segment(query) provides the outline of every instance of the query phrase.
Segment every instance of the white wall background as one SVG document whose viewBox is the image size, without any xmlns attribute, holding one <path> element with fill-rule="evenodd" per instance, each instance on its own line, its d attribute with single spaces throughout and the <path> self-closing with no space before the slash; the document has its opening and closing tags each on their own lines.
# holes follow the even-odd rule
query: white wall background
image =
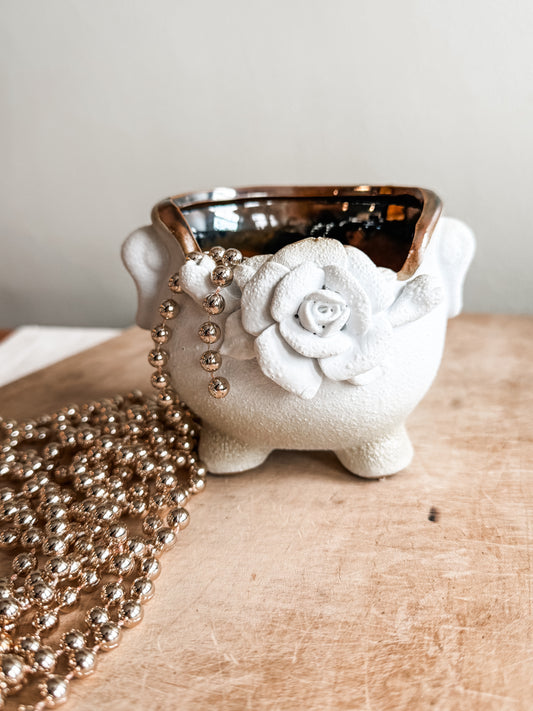
<svg viewBox="0 0 533 711">
<path fill-rule="evenodd" d="M 0 47 L 2 110 L 0 128 L 0 328 L 30 323 L 122 326 L 134 320 L 135 292 L 119 260 L 120 241 L 135 227 L 148 221 L 151 205 L 168 194 L 223 184 L 388 182 L 432 187 L 443 197 L 448 214 L 464 219 L 476 230 L 479 250 L 466 287 L 466 309 L 478 311 L 533 312 L 533 4 L 528 0 L 382 0 L 378 3 L 359 0 L 198 0 L 1 0 Z"/>
</svg>

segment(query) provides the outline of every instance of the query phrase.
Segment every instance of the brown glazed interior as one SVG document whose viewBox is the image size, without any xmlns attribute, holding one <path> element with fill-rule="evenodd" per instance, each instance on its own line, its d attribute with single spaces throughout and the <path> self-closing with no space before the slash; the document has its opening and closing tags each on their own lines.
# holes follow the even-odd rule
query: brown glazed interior
<svg viewBox="0 0 533 711">
<path fill-rule="evenodd" d="M 274 253 L 287 244 L 309 237 L 333 238 L 362 250 L 379 266 L 390 268 L 398 273 L 398 279 L 407 279 L 415 272 L 442 210 L 441 200 L 432 191 L 419 188 L 359 185 L 355 186 L 304 186 L 233 188 L 218 188 L 210 192 L 180 195 L 163 200 L 154 208 L 153 219 L 175 236 L 185 253 L 208 250 L 216 244 L 239 249 L 245 256 Z"/>
</svg>

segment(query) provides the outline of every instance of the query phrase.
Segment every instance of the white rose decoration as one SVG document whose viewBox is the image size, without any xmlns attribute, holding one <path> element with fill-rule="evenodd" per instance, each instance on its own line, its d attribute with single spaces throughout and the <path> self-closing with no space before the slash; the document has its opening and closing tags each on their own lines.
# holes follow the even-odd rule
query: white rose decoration
<svg viewBox="0 0 533 711">
<path fill-rule="evenodd" d="M 249 258 L 235 269 L 233 285 L 223 293 L 228 300 L 227 311 L 232 311 L 226 321 L 221 354 L 238 359 L 256 358 L 262 373 L 284 389 L 305 399 L 314 398 L 325 378 L 353 385 L 365 385 L 380 376 L 382 364 L 389 350 L 394 327 L 423 316 L 441 300 L 441 292 L 425 274 L 401 285 L 392 270 L 379 268 L 360 250 L 328 238 L 308 238 L 285 247 L 275 254 Z M 213 262 L 208 256 L 199 262 L 186 262 L 181 271 L 182 289 L 198 300 L 205 295 Z"/>
</svg>

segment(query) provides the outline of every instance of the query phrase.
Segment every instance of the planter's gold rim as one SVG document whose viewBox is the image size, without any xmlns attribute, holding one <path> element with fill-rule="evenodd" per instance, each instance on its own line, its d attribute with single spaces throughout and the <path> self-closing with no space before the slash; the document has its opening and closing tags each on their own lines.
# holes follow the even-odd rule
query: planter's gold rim
<svg viewBox="0 0 533 711">
<path fill-rule="evenodd" d="M 182 210 L 244 201 L 254 199 L 332 198 L 354 196 L 398 196 L 405 195 L 413 197 L 421 203 L 422 209 L 416 224 L 413 239 L 406 260 L 397 275 L 399 280 L 406 280 L 415 273 L 421 262 L 424 253 L 442 211 L 442 201 L 433 191 L 418 187 L 357 185 L 355 186 L 261 186 L 234 188 L 218 188 L 212 191 L 181 194 L 167 198 L 155 206 L 152 213 L 153 224 L 159 224 L 176 238 L 185 254 L 201 250 L 184 215 Z"/>
</svg>

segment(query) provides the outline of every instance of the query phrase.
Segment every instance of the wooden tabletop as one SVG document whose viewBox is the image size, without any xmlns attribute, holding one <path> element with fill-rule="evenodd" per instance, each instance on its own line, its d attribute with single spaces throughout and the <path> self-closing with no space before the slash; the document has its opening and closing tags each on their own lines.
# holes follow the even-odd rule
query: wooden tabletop
<svg viewBox="0 0 533 711">
<path fill-rule="evenodd" d="M 143 709 L 250 711 L 291 709 L 509 711 L 533 709 L 532 529 L 533 503 L 533 318 L 504 316 L 463 316 L 451 322 L 445 356 L 435 385 L 408 422 L 416 452 L 412 467 L 395 477 L 380 481 L 363 481 L 347 473 L 329 453 L 276 452 L 258 470 L 240 475 L 209 478 L 207 490 L 192 503 L 190 527 L 180 536 L 180 544 L 165 555 L 155 597 L 147 607 L 143 624 L 127 633 L 119 649 L 102 657 L 96 675 L 74 685 L 72 700 L 63 708 L 81 711 Z M 68 402 L 100 397 L 147 384 L 149 337 L 134 329 L 114 340 L 0 389 L 0 415 L 27 417 Z"/>
</svg>

